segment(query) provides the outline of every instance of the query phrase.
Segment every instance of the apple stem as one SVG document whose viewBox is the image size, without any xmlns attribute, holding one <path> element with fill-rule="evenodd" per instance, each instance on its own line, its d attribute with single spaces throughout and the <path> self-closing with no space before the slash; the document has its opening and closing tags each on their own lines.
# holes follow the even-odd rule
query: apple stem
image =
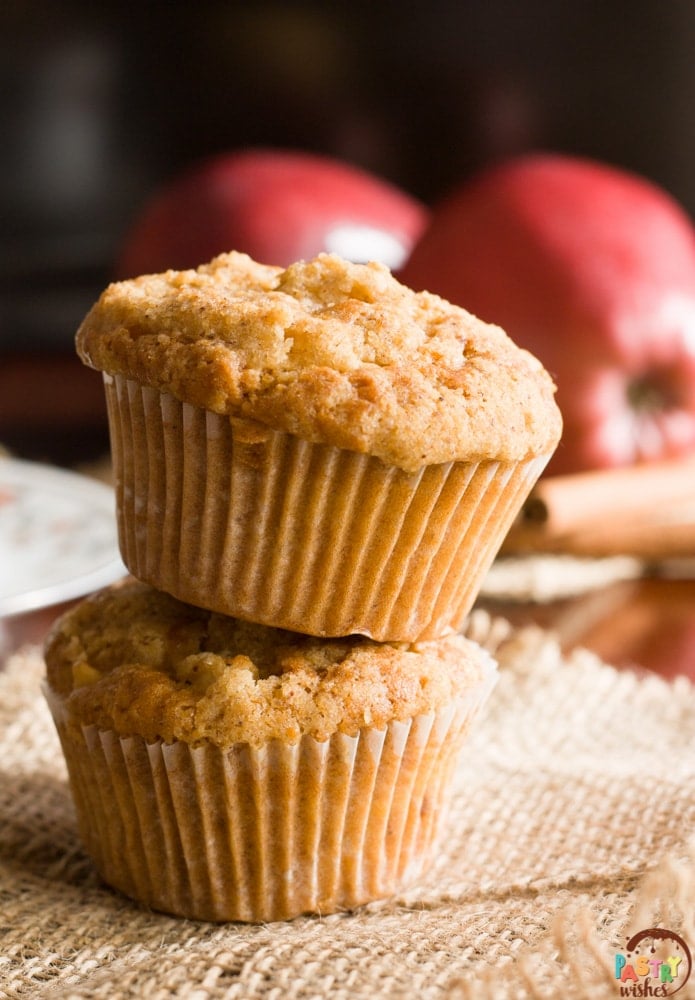
<svg viewBox="0 0 695 1000">
<path fill-rule="evenodd" d="M 628 384 L 626 393 L 628 402 L 632 408 L 642 411 L 653 412 L 666 408 L 674 402 L 670 393 L 666 391 L 662 383 L 652 377 L 643 377 L 631 380 Z"/>
</svg>

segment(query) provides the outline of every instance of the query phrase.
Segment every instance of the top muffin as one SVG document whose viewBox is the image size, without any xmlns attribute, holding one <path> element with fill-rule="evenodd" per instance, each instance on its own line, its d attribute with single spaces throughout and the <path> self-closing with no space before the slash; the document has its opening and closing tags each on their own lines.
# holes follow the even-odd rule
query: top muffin
<svg viewBox="0 0 695 1000">
<path fill-rule="evenodd" d="M 553 451 L 561 434 L 561 420 L 550 376 L 533 356 L 515 345 L 504 331 L 427 292 L 415 292 L 399 283 L 381 263 L 353 264 L 329 253 L 282 268 L 258 264 L 245 254 L 229 252 L 196 269 L 149 275 L 109 285 L 85 318 L 77 334 L 77 350 L 84 363 L 102 371 L 123 376 L 215 413 L 252 420 L 310 441 L 368 454 L 407 471 L 449 461 L 516 461 Z"/>
</svg>

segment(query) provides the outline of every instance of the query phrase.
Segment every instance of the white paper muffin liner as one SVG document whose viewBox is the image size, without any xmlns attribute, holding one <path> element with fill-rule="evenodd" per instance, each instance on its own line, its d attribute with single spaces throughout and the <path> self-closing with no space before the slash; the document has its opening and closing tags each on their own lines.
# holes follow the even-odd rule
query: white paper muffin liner
<svg viewBox="0 0 695 1000">
<path fill-rule="evenodd" d="M 226 751 L 209 744 L 149 743 L 137 736 L 124 737 L 71 721 L 64 700 L 44 686 L 63 749 L 83 842 L 99 873 L 108 884 L 153 909 L 194 919 L 257 922 L 289 919 L 304 913 L 327 914 L 388 896 L 417 879 L 432 862 L 446 818 L 453 773 L 466 733 L 493 686 L 496 674 L 494 661 L 486 654 L 484 679 L 465 697 L 441 711 L 391 723 L 384 729 L 362 729 L 356 737 L 337 733 L 322 743 L 307 735 L 294 745 L 273 741 L 256 749 L 241 743 Z"/>
<path fill-rule="evenodd" d="M 435 638 L 462 625 L 506 533 L 550 456 L 517 463 L 449 463 L 425 467 L 414 475 L 386 465 L 376 458 L 319 444 L 199 409 L 119 376 L 105 376 L 117 497 L 118 529 L 122 558 L 134 576 L 184 601 L 231 616 L 318 636 L 367 635 L 381 641 L 412 641 Z"/>
</svg>

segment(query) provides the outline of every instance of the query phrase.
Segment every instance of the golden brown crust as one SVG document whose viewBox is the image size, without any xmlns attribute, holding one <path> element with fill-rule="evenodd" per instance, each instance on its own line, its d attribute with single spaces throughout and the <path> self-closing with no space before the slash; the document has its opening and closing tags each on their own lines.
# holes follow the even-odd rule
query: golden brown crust
<svg viewBox="0 0 695 1000">
<path fill-rule="evenodd" d="M 47 639 L 45 653 L 49 686 L 63 698 L 70 721 L 154 740 L 208 741 L 225 748 L 242 741 L 256 746 L 274 738 L 293 743 L 306 734 L 322 740 L 339 731 L 353 736 L 364 726 L 383 728 L 387 723 L 438 709 L 484 685 L 494 667 L 486 653 L 458 634 L 419 644 L 381 644 L 359 636 L 325 641 L 236 620 L 187 605 L 136 580 L 111 587 L 77 604 L 57 621 Z"/>
<path fill-rule="evenodd" d="M 245 255 L 230 252 L 195 270 L 144 276 L 109 286 L 83 321 L 77 335 L 77 350 L 84 363 L 104 372 L 123 375 L 196 406 L 221 414 L 249 418 L 309 440 L 374 455 L 406 470 L 453 460 L 515 460 L 552 452 L 560 436 L 561 423 L 551 379 L 536 359 L 513 343 L 502 330 L 427 292 L 415 292 L 398 283 L 382 264 L 351 264 L 327 253 L 284 269 L 257 264 Z"/>
</svg>

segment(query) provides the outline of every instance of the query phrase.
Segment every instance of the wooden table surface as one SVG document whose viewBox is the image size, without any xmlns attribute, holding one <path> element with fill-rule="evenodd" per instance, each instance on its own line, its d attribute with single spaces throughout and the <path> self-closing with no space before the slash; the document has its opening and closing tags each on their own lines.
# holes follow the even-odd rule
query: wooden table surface
<svg viewBox="0 0 695 1000">
<path fill-rule="evenodd" d="M 683 675 L 695 681 L 695 579 L 672 579 L 647 578 L 613 583 L 582 596 L 545 604 L 530 604 L 489 601 L 479 602 L 489 611 L 503 615 L 517 626 L 534 623 L 554 632 L 566 652 L 579 645 L 593 651 L 605 662 L 621 668 L 653 672 L 667 678 Z"/>
</svg>

